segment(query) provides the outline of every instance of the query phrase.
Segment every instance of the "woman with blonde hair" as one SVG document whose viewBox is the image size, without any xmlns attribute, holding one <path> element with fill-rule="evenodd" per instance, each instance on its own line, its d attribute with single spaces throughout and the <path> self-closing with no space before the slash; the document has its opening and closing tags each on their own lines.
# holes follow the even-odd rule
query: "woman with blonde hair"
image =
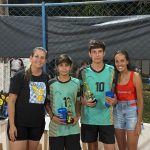
<svg viewBox="0 0 150 150">
<path fill-rule="evenodd" d="M 8 117 L 9 115 L 8 132 L 9 144 L 10 150 L 37 150 L 39 142 L 43 133 L 45 126 L 45 106 L 47 95 L 48 85 L 47 87 L 48 80 L 48 76 L 47 74 L 43 72 L 43 67 L 46 62 L 47 56 L 47 52 L 44 48 L 40 47 L 36 47 L 35 50 L 34 48 L 30 57 L 30 66 L 26 70 L 22 70 L 15 74 L 15 75 L 11 80 L 8 103 Z"/>
</svg>

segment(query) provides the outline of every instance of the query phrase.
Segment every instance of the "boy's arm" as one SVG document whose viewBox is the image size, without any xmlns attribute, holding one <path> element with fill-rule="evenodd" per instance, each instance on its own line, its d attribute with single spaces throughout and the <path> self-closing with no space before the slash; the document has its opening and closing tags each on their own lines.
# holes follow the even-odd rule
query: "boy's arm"
<svg viewBox="0 0 150 150">
<path fill-rule="evenodd" d="M 78 99 L 75 104 L 76 117 L 75 115 L 74 119 L 74 123 L 72 124 L 76 124 L 78 121 L 80 117 L 81 103 Z"/>
<path fill-rule="evenodd" d="M 82 91 L 81 88 L 81 84 L 79 80 L 78 91 L 77 96 L 75 104 L 75 108 L 76 116 L 74 118 L 74 124 L 77 123 L 80 117 L 81 107 L 81 97 L 82 93 L 81 95 Z"/>
<path fill-rule="evenodd" d="M 80 117 L 81 111 L 81 101 L 77 100 L 76 103 L 76 116 L 79 117 Z"/>
<path fill-rule="evenodd" d="M 67 124 L 63 122 L 65 121 L 64 120 L 59 118 L 59 117 L 53 114 L 52 109 L 50 105 L 50 102 L 46 102 L 45 109 L 46 107 L 46 110 L 50 117 L 51 121 L 52 121 L 58 124 Z"/>
</svg>

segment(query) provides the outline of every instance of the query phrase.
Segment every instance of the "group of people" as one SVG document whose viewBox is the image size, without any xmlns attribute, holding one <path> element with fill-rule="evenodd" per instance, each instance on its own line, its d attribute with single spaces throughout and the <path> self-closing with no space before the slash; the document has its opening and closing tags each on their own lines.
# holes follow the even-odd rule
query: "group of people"
<svg viewBox="0 0 150 150">
<path fill-rule="evenodd" d="M 80 69 L 78 79 L 71 76 L 70 75 L 73 63 L 71 57 L 65 54 L 62 54 L 58 56 L 55 62 L 57 72 L 57 76 L 51 79 L 49 79 L 48 75 L 43 71 L 43 67 L 47 59 L 47 51 L 41 47 L 36 47 L 33 51 L 30 57 L 31 65 L 27 68 L 16 73 L 11 81 L 9 93 L 8 106 L 9 123 L 8 124 L 8 134 L 10 150 L 37 150 L 40 139 L 44 131 L 45 123 L 44 116 L 45 118 L 45 108 L 50 117 L 49 134 L 49 144 L 51 150 L 81 150 L 80 141 L 80 136 L 82 141 L 83 142 L 88 143 L 88 150 L 98 150 L 98 141 L 101 141 L 104 145 L 105 150 L 115 150 L 115 136 L 118 144 L 119 150 L 137 150 L 138 140 L 141 130 L 143 106 L 142 81 L 139 74 L 132 69 L 130 69 L 130 63 L 128 53 L 122 50 L 117 51 L 114 55 L 114 67 L 104 63 L 105 49 L 105 43 L 99 40 L 90 40 L 88 53 L 92 63 Z M 108 91 L 114 94 L 113 96 L 105 95 Z M 81 122 L 81 130 L 79 126 L 79 119 Z"/>
</svg>

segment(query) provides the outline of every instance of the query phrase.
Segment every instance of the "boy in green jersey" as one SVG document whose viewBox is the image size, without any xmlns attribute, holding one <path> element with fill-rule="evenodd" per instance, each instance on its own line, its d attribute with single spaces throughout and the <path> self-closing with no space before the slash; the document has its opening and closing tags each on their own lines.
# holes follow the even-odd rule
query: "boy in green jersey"
<svg viewBox="0 0 150 150">
<path fill-rule="evenodd" d="M 106 97 L 106 92 L 112 90 L 112 85 L 114 73 L 114 67 L 110 65 L 108 65 L 103 62 L 105 54 L 105 43 L 98 40 L 91 40 L 89 44 L 89 55 L 92 61 L 92 63 L 88 66 L 82 69 L 81 69 L 79 77 L 81 81 L 83 88 L 83 96 L 81 110 L 81 137 L 82 141 L 88 143 L 88 149 L 91 150 L 97 150 L 98 148 L 98 138 L 99 136 L 99 141 L 103 142 L 105 150 L 114 150 L 114 146 L 115 140 L 114 136 L 113 115 L 113 109 L 112 105 L 116 104 L 116 99 L 114 98 Z M 106 100 L 110 107 L 105 106 Z"/>
<path fill-rule="evenodd" d="M 80 92 L 80 81 L 77 79 L 70 76 L 70 72 L 72 67 L 72 61 L 70 57 L 68 55 L 62 54 L 56 60 L 56 65 L 58 73 L 57 77 L 49 81 L 50 97 L 50 102 L 48 106 L 47 104 L 47 111 L 51 119 L 49 129 L 49 139 L 50 149 L 53 150 L 65 150 L 63 149 L 70 150 L 79 150 L 81 149 L 80 144 L 80 130 L 78 122 L 79 118 L 79 114 Z"/>
</svg>

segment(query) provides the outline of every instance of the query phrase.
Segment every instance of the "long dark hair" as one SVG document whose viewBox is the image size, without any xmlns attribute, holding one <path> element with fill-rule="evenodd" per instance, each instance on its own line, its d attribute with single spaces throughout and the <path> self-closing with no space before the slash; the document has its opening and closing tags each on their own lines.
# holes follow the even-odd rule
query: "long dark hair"
<svg viewBox="0 0 150 150">
<path fill-rule="evenodd" d="M 121 54 L 125 56 L 126 60 L 128 61 L 127 68 L 128 70 L 132 70 L 133 68 L 130 63 L 130 59 L 127 51 L 123 50 L 119 50 L 117 51 L 116 51 L 113 58 L 114 66 L 115 66 L 115 57 L 117 54 Z M 117 67 L 115 67 L 115 68 L 116 68 Z"/>
<path fill-rule="evenodd" d="M 115 57 L 117 54 L 121 54 L 125 56 L 126 60 L 128 61 L 127 68 L 129 71 L 135 71 L 139 73 L 140 73 L 138 68 L 134 66 L 131 65 L 129 55 L 127 51 L 123 50 L 119 50 L 114 53 L 113 61 L 115 69 L 115 84 L 117 82 L 118 78 L 119 71 L 116 69 L 115 62 Z"/>
<path fill-rule="evenodd" d="M 27 67 L 26 66 L 25 72 L 25 74 L 24 78 L 28 81 L 30 81 L 32 76 L 31 64 Z M 34 48 L 30 56 L 32 56 L 32 58 L 37 50 L 41 50 L 41 51 L 45 52 L 45 56 L 46 60 L 48 56 L 47 50 L 42 47 L 38 47 Z"/>
</svg>

